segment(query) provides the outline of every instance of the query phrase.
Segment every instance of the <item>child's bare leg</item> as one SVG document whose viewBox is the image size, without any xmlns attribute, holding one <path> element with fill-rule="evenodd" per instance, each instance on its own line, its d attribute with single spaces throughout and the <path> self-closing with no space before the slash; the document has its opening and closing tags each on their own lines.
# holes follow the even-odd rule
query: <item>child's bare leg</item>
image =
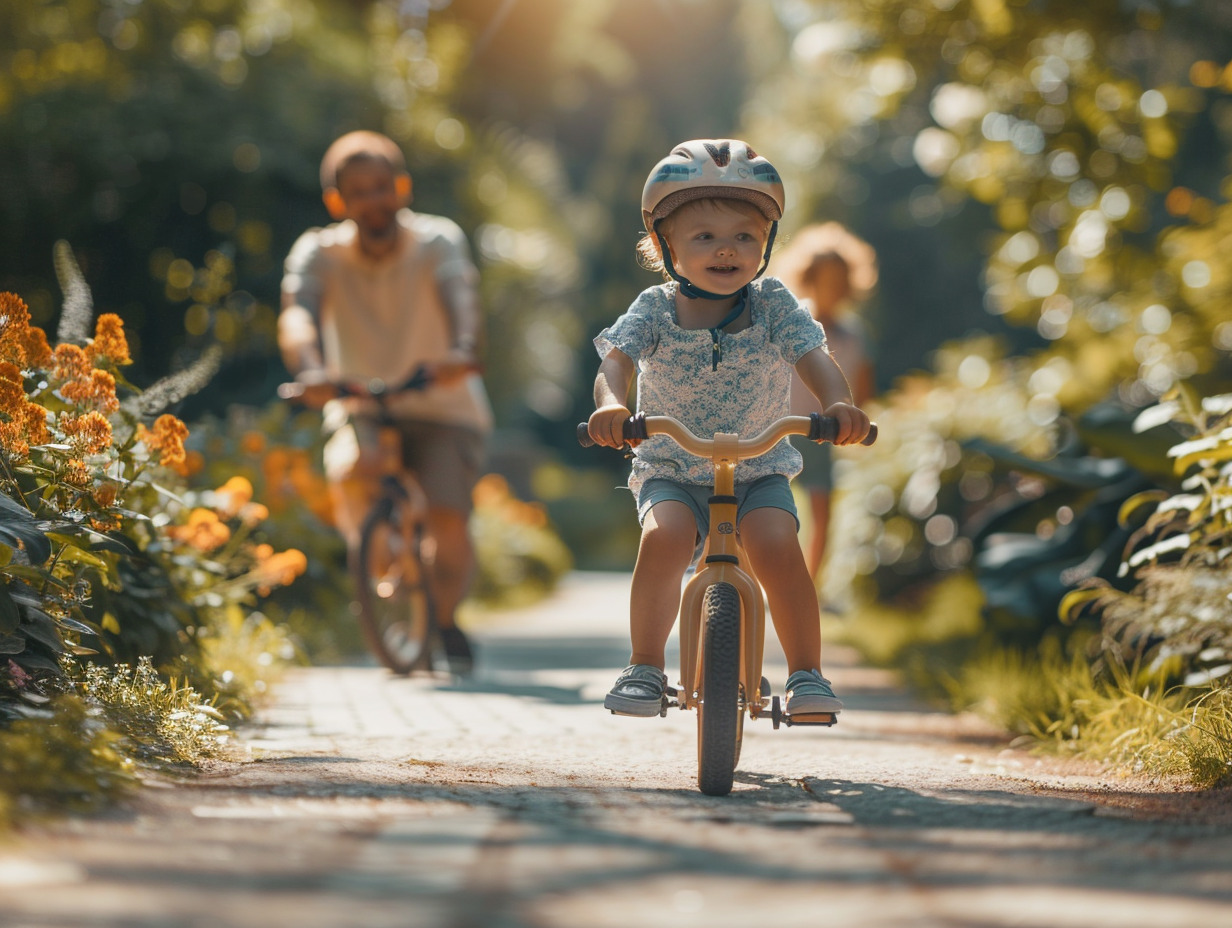
<svg viewBox="0 0 1232 928">
<path fill-rule="evenodd" d="M 787 659 L 789 673 L 820 668 L 821 649 L 820 616 L 816 593 L 797 536 L 795 518 L 785 510 L 773 508 L 758 508 L 746 514 L 740 523 L 740 533 L 753 568 L 766 593 L 775 628 Z"/>
<path fill-rule="evenodd" d="M 696 520 L 687 506 L 675 500 L 665 500 L 654 505 L 644 519 L 640 547 L 631 587 L 630 607 L 632 650 L 630 664 L 647 664 L 663 669 L 665 665 L 665 647 L 679 610 L 681 578 L 692 558 L 697 531 Z"/>
<path fill-rule="evenodd" d="M 812 519 L 812 531 L 807 553 L 807 568 L 815 584 L 819 580 L 827 546 L 830 515 L 830 496 L 828 492 L 812 488 L 808 494 Z"/>
</svg>

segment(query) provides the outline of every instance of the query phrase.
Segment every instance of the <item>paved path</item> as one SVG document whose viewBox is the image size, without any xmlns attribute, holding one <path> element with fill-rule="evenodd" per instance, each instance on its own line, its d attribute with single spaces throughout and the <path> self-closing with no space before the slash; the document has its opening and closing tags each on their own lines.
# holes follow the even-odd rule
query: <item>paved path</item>
<svg viewBox="0 0 1232 928">
<path fill-rule="evenodd" d="M 831 928 L 1174 926 L 1232 925 L 1232 845 L 1228 825 L 1160 814 L 1162 797 L 1144 814 L 1138 787 L 1058 768 L 1013 750 L 978 722 L 925 711 L 882 674 L 859 666 L 838 648 L 827 653 L 828 669 L 849 708 L 836 729 L 771 730 L 768 721 L 749 725 L 735 791 L 725 799 L 706 798 L 695 791 L 695 717 L 678 711 L 656 721 L 618 718 L 601 711 L 601 696 L 626 657 L 626 576 L 575 575 L 548 604 L 494 618 L 482 629 L 483 664 L 473 682 L 395 678 L 371 667 L 320 668 L 293 672 L 246 738 L 251 757 L 144 793 L 134 806 L 102 818 L 66 821 L 27 834 L 0 850 L 0 927 L 91 926 L 501 928 L 824 926 Z M 784 668 L 774 665 L 769 676 L 780 687 Z"/>
</svg>

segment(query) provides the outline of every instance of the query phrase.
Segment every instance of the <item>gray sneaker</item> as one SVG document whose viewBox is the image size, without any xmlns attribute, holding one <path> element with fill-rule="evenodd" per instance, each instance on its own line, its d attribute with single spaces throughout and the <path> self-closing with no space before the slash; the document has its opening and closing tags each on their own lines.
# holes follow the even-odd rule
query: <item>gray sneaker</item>
<svg viewBox="0 0 1232 928">
<path fill-rule="evenodd" d="M 837 713 L 843 709 L 843 704 L 835 695 L 828 680 L 817 670 L 798 671 L 790 675 L 785 685 L 786 697 L 784 711 L 789 715 L 828 713 Z"/>
<path fill-rule="evenodd" d="M 604 700 L 604 707 L 617 714 L 641 717 L 652 717 L 660 714 L 662 707 L 667 678 L 663 671 L 653 665 L 633 664 L 624 669 Z"/>
</svg>

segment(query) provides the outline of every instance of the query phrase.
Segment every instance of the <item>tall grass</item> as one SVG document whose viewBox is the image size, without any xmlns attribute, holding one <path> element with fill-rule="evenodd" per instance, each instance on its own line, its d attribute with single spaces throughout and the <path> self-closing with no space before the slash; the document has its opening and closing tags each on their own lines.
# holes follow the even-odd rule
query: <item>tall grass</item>
<svg viewBox="0 0 1232 928">
<path fill-rule="evenodd" d="M 1047 640 L 1036 655 L 991 648 L 966 664 L 948 686 L 955 707 L 972 710 L 1025 739 L 1039 751 L 1100 761 L 1117 772 L 1147 775 L 1157 779 L 1181 779 L 1201 789 L 1232 781 L 1232 691 L 1225 687 L 1181 687 L 1168 685 L 1168 667 L 1145 670 L 1105 661 L 1103 673 L 1096 672 L 1080 647 L 1067 654 L 1054 639 Z"/>
</svg>

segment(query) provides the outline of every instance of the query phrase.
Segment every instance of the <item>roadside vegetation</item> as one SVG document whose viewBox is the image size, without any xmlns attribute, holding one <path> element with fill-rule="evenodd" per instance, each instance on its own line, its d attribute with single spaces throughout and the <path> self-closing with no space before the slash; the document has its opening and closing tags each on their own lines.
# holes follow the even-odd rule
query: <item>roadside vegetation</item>
<svg viewBox="0 0 1232 928">
<path fill-rule="evenodd" d="M 815 214 L 847 221 L 866 241 L 900 244 L 883 256 L 882 300 L 867 313 L 884 361 L 918 333 L 916 315 L 941 332 L 962 301 L 982 301 L 986 318 L 955 332 L 916 371 L 898 377 L 875 409 L 883 440 L 848 456 L 823 598 L 853 607 L 845 632 L 874 659 L 903 668 L 910 680 L 958 709 L 975 709 L 1038 745 L 1204 786 L 1229 779 L 1231 577 L 1227 568 L 1227 393 L 1232 377 L 1232 328 L 1226 312 L 1232 285 L 1224 255 L 1232 227 L 1228 167 L 1229 19 L 1221 5 L 1206 2 L 1137 4 L 858 2 L 796 4 L 790 15 L 750 16 L 760 34 L 749 132 L 791 155 L 781 168 Z M 933 230 L 908 258 L 901 249 L 912 223 Z M 948 288 L 946 301 L 927 298 L 935 282 Z M 964 291 L 956 268 L 978 285 Z M 899 282 L 883 272 L 902 264 Z"/>
<path fill-rule="evenodd" d="M 0 824 L 46 813 L 94 810 L 116 800 L 149 776 L 193 769 L 229 752 L 232 725 L 248 717 L 286 665 L 297 660 L 354 658 L 362 651 L 346 610 L 350 594 L 341 542 L 331 527 L 312 416 L 298 420 L 285 407 L 232 409 L 229 427 L 207 421 L 195 435 L 175 416 L 160 410 L 206 384 L 218 364 L 214 352 L 143 391 L 123 376 L 131 360 L 123 323 L 113 313 L 94 317 L 91 295 L 69 248 L 61 244 L 56 255 L 66 300 L 54 348 L 19 296 L 0 292 Z M 517 500 L 502 479 L 490 477 L 475 496 L 481 567 L 477 596 L 490 604 L 532 600 L 549 590 L 571 562 L 540 506 Z"/>
</svg>

